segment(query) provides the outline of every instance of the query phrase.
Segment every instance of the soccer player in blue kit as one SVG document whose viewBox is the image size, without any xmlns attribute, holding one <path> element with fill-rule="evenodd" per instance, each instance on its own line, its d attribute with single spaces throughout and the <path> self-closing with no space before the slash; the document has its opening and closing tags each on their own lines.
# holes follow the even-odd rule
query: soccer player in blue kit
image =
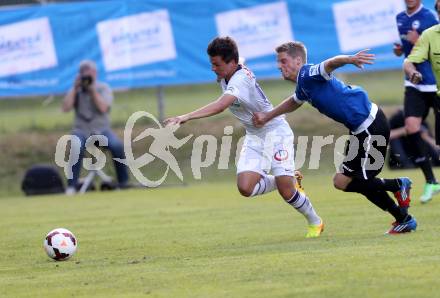
<svg viewBox="0 0 440 298">
<path fill-rule="evenodd" d="M 440 184 L 438 184 L 432 169 L 431 163 L 428 157 L 428 149 L 421 137 L 421 123 L 427 117 L 430 107 L 433 107 L 436 118 L 436 134 L 438 143 L 440 135 L 440 113 L 436 93 L 437 89 L 436 82 L 429 60 L 416 65 L 416 69 L 422 74 L 423 80 L 417 84 L 413 84 L 410 78 L 406 77 L 404 83 L 405 87 L 404 104 L 405 126 L 407 137 L 413 145 L 415 155 L 413 159 L 415 163 L 422 171 L 426 181 L 423 194 L 420 198 L 421 203 L 425 203 L 431 200 L 433 195 L 440 192 Z M 406 10 L 399 13 L 396 17 L 396 21 L 401 41 L 401 44 L 395 44 L 393 50 L 396 56 L 401 56 L 403 53 L 406 58 L 410 53 L 420 34 L 425 30 L 439 23 L 438 22 L 434 12 L 422 6 L 421 0 L 405 0 Z"/>
<path fill-rule="evenodd" d="M 356 192 L 362 194 L 370 201 L 381 209 L 390 213 L 395 219 L 387 234 L 397 234 L 415 231 L 418 223 L 407 211 L 411 181 L 407 178 L 385 179 L 377 178 L 383 167 L 390 131 L 386 117 L 380 108 L 369 100 L 367 93 L 362 88 L 347 85 L 332 75 L 334 70 L 350 63 L 362 69 L 365 64 L 372 64 L 375 56 L 364 50 L 350 56 L 346 55 L 336 56 L 318 64 L 307 64 L 307 49 L 301 42 L 288 42 L 276 47 L 278 65 L 284 79 L 297 83 L 296 89 L 293 96 L 287 98 L 271 111 L 254 113 L 253 122 L 256 127 L 263 125 L 275 117 L 298 109 L 304 102 L 308 102 L 323 114 L 340 123 L 344 124 L 350 131 L 350 140 L 346 147 L 347 153 L 358 144 L 356 157 L 347 155 L 341 166 L 341 170 L 334 175 L 333 182 L 335 187 L 346 192 Z M 371 156 L 378 151 L 382 156 L 382 162 L 377 167 L 371 167 Z M 393 192 L 400 206 L 388 195 L 387 191 Z"/>
</svg>

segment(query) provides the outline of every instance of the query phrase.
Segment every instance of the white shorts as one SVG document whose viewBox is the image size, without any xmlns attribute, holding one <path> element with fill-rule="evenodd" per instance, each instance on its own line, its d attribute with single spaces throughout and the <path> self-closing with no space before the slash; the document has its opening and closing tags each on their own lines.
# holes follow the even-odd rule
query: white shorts
<svg viewBox="0 0 440 298">
<path fill-rule="evenodd" d="M 268 174 L 270 172 L 275 176 L 294 176 L 295 167 L 294 162 L 294 136 L 292 131 L 288 125 L 284 126 L 284 125 L 276 128 L 267 133 L 263 137 L 255 135 L 246 135 L 237 165 L 237 174 L 247 171 L 257 172 L 262 175 Z"/>
</svg>

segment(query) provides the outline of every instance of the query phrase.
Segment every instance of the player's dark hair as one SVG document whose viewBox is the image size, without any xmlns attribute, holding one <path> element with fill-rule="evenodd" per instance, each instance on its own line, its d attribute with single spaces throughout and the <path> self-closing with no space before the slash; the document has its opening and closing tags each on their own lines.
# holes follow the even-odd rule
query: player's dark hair
<svg viewBox="0 0 440 298">
<path fill-rule="evenodd" d="M 438 0 L 436 0 L 434 6 L 435 11 L 438 13 L 440 13 L 438 6 L 440 1 Z"/>
<path fill-rule="evenodd" d="M 207 54 L 211 57 L 220 56 L 224 62 L 228 63 L 233 60 L 238 64 L 239 58 L 238 48 L 235 41 L 231 37 L 228 36 L 224 37 L 217 37 L 212 40 L 209 44 L 207 50 Z"/>
<path fill-rule="evenodd" d="M 300 42 L 296 41 L 290 41 L 292 42 L 287 42 L 280 45 L 275 49 L 277 53 L 285 52 L 290 56 L 293 58 L 300 57 L 302 58 L 303 62 L 303 63 L 307 63 L 307 50 L 304 44 Z"/>
</svg>

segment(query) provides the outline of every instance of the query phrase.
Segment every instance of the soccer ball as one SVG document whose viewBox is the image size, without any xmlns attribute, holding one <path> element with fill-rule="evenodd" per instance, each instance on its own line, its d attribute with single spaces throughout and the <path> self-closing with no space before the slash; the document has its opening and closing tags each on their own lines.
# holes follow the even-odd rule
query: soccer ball
<svg viewBox="0 0 440 298">
<path fill-rule="evenodd" d="M 44 243 L 44 248 L 48 256 L 53 259 L 57 261 L 66 260 L 70 258 L 75 252 L 77 248 L 77 240 L 73 233 L 66 229 L 62 228 L 58 228 L 49 232 L 45 238 Z"/>
</svg>

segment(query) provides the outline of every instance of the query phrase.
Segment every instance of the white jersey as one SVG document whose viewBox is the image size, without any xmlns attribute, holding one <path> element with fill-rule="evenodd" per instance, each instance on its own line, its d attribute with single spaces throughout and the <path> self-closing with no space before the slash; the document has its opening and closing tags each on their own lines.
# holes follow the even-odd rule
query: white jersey
<svg viewBox="0 0 440 298">
<path fill-rule="evenodd" d="M 229 108 L 232 113 L 244 124 L 247 134 L 263 135 L 279 126 L 286 126 L 290 128 L 283 115 L 276 117 L 267 123 L 261 128 L 256 128 L 252 122 L 253 112 L 268 112 L 272 110 L 273 106 L 267 98 L 258 84 L 254 75 L 251 71 L 244 66 L 239 65 L 239 70 L 236 71 L 227 83 L 223 78 L 220 83 L 224 94 L 232 95 L 237 98 Z"/>
</svg>

